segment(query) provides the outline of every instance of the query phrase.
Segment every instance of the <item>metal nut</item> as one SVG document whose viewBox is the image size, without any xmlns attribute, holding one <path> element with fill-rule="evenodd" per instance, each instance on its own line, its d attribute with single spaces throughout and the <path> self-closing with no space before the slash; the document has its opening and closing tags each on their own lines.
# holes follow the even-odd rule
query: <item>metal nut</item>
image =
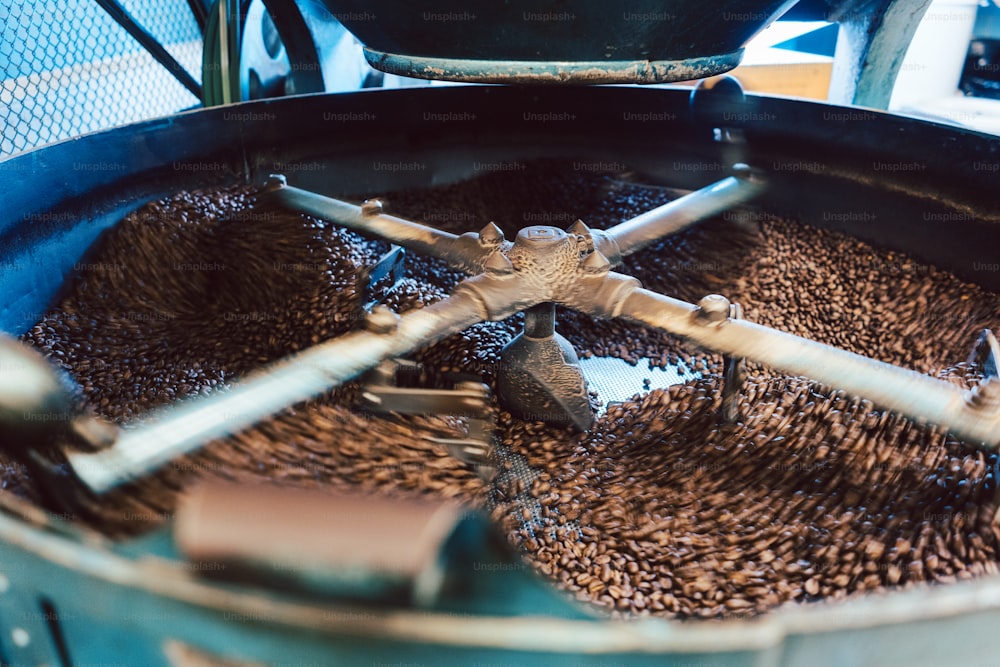
<svg viewBox="0 0 1000 667">
<path fill-rule="evenodd" d="M 287 178 L 281 174 L 270 174 L 265 181 L 264 188 L 268 190 L 276 190 L 287 186 Z"/>
<path fill-rule="evenodd" d="M 392 333 L 396 331 L 400 320 L 399 315 L 394 312 L 385 305 L 377 305 L 366 317 L 364 323 L 366 329 L 375 333 L 384 334 Z"/>
<path fill-rule="evenodd" d="M 726 297 L 716 294 L 711 294 L 702 298 L 698 303 L 697 315 L 699 319 L 707 323 L 716 324 L 729 320 L 731 309 L 730 301 Z"/>
<path fill-rule="evenodd" d="M 361 206 L 361 214 L 367 217 L 377 215 L 383 213 L 383 202 L 378 199 L 373 199 L 371 200 L 366 200 Z"/>
</svg>

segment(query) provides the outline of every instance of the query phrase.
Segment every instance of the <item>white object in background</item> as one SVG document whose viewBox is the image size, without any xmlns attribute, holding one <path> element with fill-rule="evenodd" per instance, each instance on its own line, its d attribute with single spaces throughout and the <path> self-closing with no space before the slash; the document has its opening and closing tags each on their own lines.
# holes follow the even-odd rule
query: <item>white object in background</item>
<svg viewBox="0 0 1000 667">
<path fill-rule="evenodd" d="M 904 112 L 908 115 L 942 123 L 950 123 L 981 132 L 1000 135 L 1000 100 L 963 96 L 956 93 L 949 97 L 926 101 L 920 104 L 918 108 L 909 108 Z"/>
<path fill-rule="evenodd" d="M 954 95 L 959 83 L 974 25 L 979 0 L 934 0 L 926 12 L 908 49 L 895 84 L 889 106 L 889 110 L 904 110 L 927 100 L 938 99 Z"/>
</svg>

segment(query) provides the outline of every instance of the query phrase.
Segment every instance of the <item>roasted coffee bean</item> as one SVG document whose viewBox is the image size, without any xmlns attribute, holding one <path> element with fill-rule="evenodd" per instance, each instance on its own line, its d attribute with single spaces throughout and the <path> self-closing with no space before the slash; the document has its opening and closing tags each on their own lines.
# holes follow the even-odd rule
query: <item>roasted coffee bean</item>
<svg viewBox="0 0 1000 667">
<path fill-rule="evenodd" d="M 633 363 L 701 369 L 703 377 L 665 390 L 644 391 L 604 414 L 586 436 L 498 412 L 498 431 L 508 456 L 491 486 L 426 438 L 461 433 L 462 423 L 434 417 L 372 417 L 352 413 L 356 382 L 265 421 L 107 497 L 94 510 L 96 527 L 110 535 L 142 532 L 170 517 L 177 492 L 196 479 L 280 480 L 283 484 L 447 497 L 490 509 L 496 524 L 542 574 L 616 617 L 640 614 L 695 618 L 762 613 L 778 605 L 925 581 L 943 582 L 997 572 L 998 534 L 992 523 L 995 455 L 978 453 L 942 433 L 881 411 L 871 404 L 749 363 L 737 425 L 719 425 L 721 356 L 692 349 L 677 337 L 615 320 L 601 321 L 559 307 L 558 328 L 582 356 L 616 356 Z M 71 278 L 60 302 L 23 336 L 73 375 L 81 386 L 80 404 L 118 422 L 132 421 L 159 405 L 213 390 L 272 360 L 360 326 L 358 274 L 388 247 L 323 221 L 262 206 L 250 187 L 176 194 L 142 207 L 110 231 Z M 621 269 L 657 291 L 692 302 L 713 291 L 742 304 L 746 319 L 948 379 L 966 388 L 979 381 L 978 369 L 960 363 L 981 328 L 1000 329 L 1000 298 L 944 271 L 835 233 L 755 213 L 750 223 L 730 214 L 697 225 L 628 258 Z M 495 220 L 509 237 L 528 224 L 567 225 L 577 218 L 602 229 L 671 200 L 670 191 L 637 184 L 614 174 L 581 172 L 568 163 L 540 161 L 516 172 L 489 174 L 451 185 L 396 193 L 341 193 L 349 201 L 385 194 L 391 212 L 461 234 Z M 460 370 L 493 385 L 502 347 L 519 331 L 520 315 L 501 322 L 483 323 L 417 352 L 429 381 Z M 463 278 L 438 260 L 409 253 L 407 278 L 384 300 L 400 313 L 439 301 Z M 8 491 L 37 499 L 34 483 L 20 467 L 4 465 L 0 471 Z M 534 477 L 515 476 L 514 454 L 525 457 Z"/>
</svg>

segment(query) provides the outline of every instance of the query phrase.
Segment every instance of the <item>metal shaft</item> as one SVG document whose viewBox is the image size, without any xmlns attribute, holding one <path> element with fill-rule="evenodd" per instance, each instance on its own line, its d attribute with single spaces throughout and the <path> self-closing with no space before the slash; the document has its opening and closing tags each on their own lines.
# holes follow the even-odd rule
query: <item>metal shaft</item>
<svg viewBox="0 0 1000 667">
<path fill-rule="evenodd" d="M 833 347 L 742 320 L 728 319 L 719 323 L 710 323 L 699 317 L 697 306 L 637 287 L 623 300 L 619 312 L 622 317 L 674 333 L 715 351 L 760 362 L 786 373 L 808 377 L 821 383 L 867 399 L 886 409 L 919 421 L 938 425 L 973 443 L 983 443 L 994 448 L 1000 446 L 1000 411 L 987 406 L 978 407 L 968 400 L 970 395 L 947 382 Z"/>
<path fill-rule="evenodd" d="M 460 236 L 405 219 L 381 213 L 377 204 L 369 210 L 360 206 L 286 185 L 273 188 L 262 196 L 264 200 L 269 197 L 284 207 L 318 217 L 357 231 L 389 241 L 410 250 L 442 259 L 457 269 L 473 275 L 481 272 L 487 258 L 494 248 L 480 244 L 477 235 L 471 234 Z"/>
<path fill-rule="evenodd" d="M 555 304 L 551 302 L 545 302 L 524 310 L 524 335 L 531 338 L 539 339 L 552 337 L 555 333 Z"/>
<path fill-rule="evenodd" d="M 616 265 L 619 259 L 613 257 L 616 249 L 620 258 L 640 250 L 703 219 L 730 209 L 751 199 L 761 192 L 765 186 L 762 180 L 752 175 L 747 167 L 740 165 L 736 176 L 732 176 L 628 220 L 597 235 L 595 242 L 599 250 Z"/>
<path fill-rule="evenodd" d="M 274 363 L 224 391 L 167 409 L 147 423 L 122 433 L 118 441 L 110 448 L 96 453 L 70 453 L 68 459 L 77 476 L 95 492 L 101 493 L 151 472 L 177 457 L 199 448 L 212 440 L 230 435 L 288 407 L 322 394 L 372 368 L 388 357 L 406 354 L 412 350 L 433 343 L 483 320 L 485 316 L 480 303 L 469 291 L 459 290 L 454 296 L 400 318 L 396 330 L 388 333 L 357 332 L 317 345 L 287 359 Z"/>
</svg>

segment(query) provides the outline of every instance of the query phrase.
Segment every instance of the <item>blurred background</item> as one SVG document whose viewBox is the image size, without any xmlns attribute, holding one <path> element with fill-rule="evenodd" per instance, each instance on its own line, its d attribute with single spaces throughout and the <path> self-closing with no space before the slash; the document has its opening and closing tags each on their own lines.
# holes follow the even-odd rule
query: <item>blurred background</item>
<svg viewBox="0 0 1000 667">
<path fill-rule="evenodd" d="M 416 85 L 445 85 L 384 74 L 371 69 L 363 58 L 361 45 L 318 0 L 240 0 L 0 0 L 0 159 L 48 143 L 126 123 L 166 115 L 201 106 L 302 93 Z M 934 0 L 925 14 L 902 62 L 888 106 L 892 111 L 1000 134 L 1000 9 L 994 0 Z M 833 72 L 837 53 L 846 49 L 840 23 L 822 19 L 823 0 L 801 2 L 750 43 L 741 66 L 733 72 L 749 91 L 859 104 L 859 99 L 839 90 Z"/>
</svg>

